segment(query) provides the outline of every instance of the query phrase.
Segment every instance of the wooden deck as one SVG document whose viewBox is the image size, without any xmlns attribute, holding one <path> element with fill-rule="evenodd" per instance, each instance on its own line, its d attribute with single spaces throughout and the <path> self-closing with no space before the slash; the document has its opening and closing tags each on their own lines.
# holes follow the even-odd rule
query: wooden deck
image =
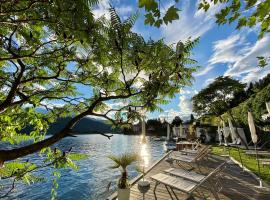
<svg viewBox="0 0 270 200">
<path fill-rule="evenodd" d="M 231 164 L 223 171 L 221 180 L 223 188 L 218 194 L 220 199 L 226 199 L 241 200 L 245 199 L 250 200 L 270 200 L 270 194 L 269 190 L 262 190 L 257 188 L 259 182 L 251 175 L 245 172 L 246 176 L 244 176 L 240 173 L 242 170 L 237 164 Z M 150 181 L 151 187 L 149 191 L 145 195 L 145 200 L 150 200 L 155 199 L 153 191 L 155 183 L 151 180 L 151 176 L 161 172 L 170 167 L 169 163 L 166 162 L 166 156 L 150 168 L 145 177 L 146 180 Z M 205 160 L 201 166 L 201 173 L 207 174 L 215 168 L 224 161 L 224 158 L 214 156 L 210 156 L 209 160 Z M 156 195 L 158 200 L 167 200 L 172 199 L 163 184 L 159 184 L 156 190 Z M 132 181 L 131 195 L 130 200 L 137 200 L 144 199 L 142 195 L 139 191 L 137 187 L 137 183 L 141 176 Z M 203 193 L 209 199 L 214 199 L 214 197 L 210 191 L 208 190 L 211 186 L 204 184 L 198 191 Z M 186 199 L 187 195 L 179 191 L 175 190 L 177 195 L 178 199 Z M 199 192 L 194 192 L 195 199 L 199 199 Z M 116 199 L 116 195 L 114 194 L 108 199 Z M 196 168 L 195 171 L 199 171 Z M 178 165 L 173 165 L 176 167 Z"/>
</svg>

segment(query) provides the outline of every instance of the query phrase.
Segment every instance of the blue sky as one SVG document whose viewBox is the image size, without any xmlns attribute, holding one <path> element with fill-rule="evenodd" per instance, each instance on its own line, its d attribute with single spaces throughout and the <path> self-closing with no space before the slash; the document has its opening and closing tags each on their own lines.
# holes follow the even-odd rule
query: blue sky
<svg viewBox="0 0 270 200">
<path fill-rule="evenodd" d="M 221 8 L 218 6 L 212 6 L 207 13 L 197 10 L 198 0 L 182 0 L 178 7 L 182 10 L 179 13 L 180 19 L 168 25 L 157 28 L 144 25 L 143 10 L 139 10 L 141 14 L 134 28 L 134 32 L 140 33 L 145 39 L 151 38 L 155 40 L 163 37 L 167 44 L 175 43 L 180 40 L 184 41 L 189 37 L 195 38 L 200 36 L 200 42 L 193 51 L 193 58 L 198 61 L 198 65 L 202 67 L 194 75 L 195 80 L 192 87 L 187 87 L 173 98 L 169 104 L 162 107 L 166 112 L 160 113 L 156 112 L 147 114 L 149 118 L 155 118 L 161 116 L 169 116 L 170 119 L 177 115 L 187 119 L 192 112 L 192 106 L 191 97 L 214 80 L 216 76 L 227 75 L 247 83 L 252 81 L 256 81 L 270 72 L 270 66 L 263 69 L 257 67 L 257 56 L 269 56 L 270 52 L 269 43 L 270 45 L 270 36 L 266 35 L 261 40 L 257 40 L 257 34 L 258 28 L 235 30 L 235 24 L 219 26 L 215 24 L 215 19 L 214 14 Z M 124 19 L 129 15 L 137 11 L 138 9 L 136 0 L 101 0 L 99 5 L 95 8 L 94 13 L 97 17 L 104 15 L 109 17 L 108 10 L 110 3 L 114 6 L 122 18 Z M 171 2 L 163 0 L 162 7 L 167 8 Z"/>
</svg>

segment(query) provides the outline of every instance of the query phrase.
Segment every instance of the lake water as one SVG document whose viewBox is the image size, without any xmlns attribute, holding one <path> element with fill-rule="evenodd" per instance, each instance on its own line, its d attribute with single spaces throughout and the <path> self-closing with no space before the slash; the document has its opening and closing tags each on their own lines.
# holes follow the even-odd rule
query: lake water
<svg viewBox="0 0 270 200">
<path fill-rule="evenodd" d="M 89 155 L 89 158 L 78 162 L 80 167 L 79 171 L 75 171 L 68 169 L 61 170 L 61 177 L 58 181 L 59 185 L 57 199 L 64 200 L 101 200 L 105 199 L 116 190 L 116 183 L 120 174 L 119 170 L 115 169 L 113 170 L 109 168 L 113 163 L 107 157 L 108 155 L 115 154 L 120 154 L 126 152 L 133 152 L 138 153 L 142 157 L 144 165 L 147 167 L 151 166 L 154 162 L 161 158 L 164 153 L 163 142 L 159 141 L 153 141 L 150 137 L 146 137 L 146 144 L 141 144 L 141 136 L 114 135 L 110 140 L 103 136 L 99 135 L 82 135 L 74 138 L 66 138 L 59 142 L 58 147 L 62 150 L 68 150 L 71 146 L 74 152 L 80 152 Z M 45 200 L 50 199 L 50 193 L 52 185 L 50 178 L 44 182 L 33 184 L 29 186 L 19 184 L 8 199 L 35 200 Z M 129 179 L 136 177 L 138 174 L 134 165 L 129 167 Z M 49 177 L 53 170 L 49 169 L 41 171 L 39 174 L 45 177 Z M 39 162 L 38 156 L 32 155 L 30 158 L 31 161 Z M 108 192 L 107 187 L 110 182 L 111 182 L 110 190 Z"/>
</svg>

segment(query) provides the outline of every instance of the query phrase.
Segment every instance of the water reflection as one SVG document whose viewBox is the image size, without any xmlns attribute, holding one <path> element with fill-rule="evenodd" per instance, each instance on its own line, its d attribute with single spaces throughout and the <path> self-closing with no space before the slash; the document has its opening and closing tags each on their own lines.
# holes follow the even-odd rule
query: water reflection
<svg viewBox="0 0 270 200">
<path fill-rule="evenodd" d="M 77 162 L 77 163 L 80 168 L 77 172 L 69 169 L 61 169 L 61 177 L 58 181 L 59 185 L 58 194 L 58 199 L 71 200 L 77 199 L 82 200 L 93 200 L 106 199 L 111 194 L 116 191 L 118 181 L 120 174 L 118 170 L 113 170 L 109 168 L 112 164 L 107 155 L 118 155 L 126 152 L 137 153 L 142 157 L 141 163 L 145 168 L 149 167 L 157 160 L 162 157 L 163 153 L 162 142 L 151 140 L 149 136 L 145 136 L 146 143 L 142 143 L 140 136 L 115 135 L 109 140 L 103 136 L 97 135 L 83 135 L 73 138 L 66 138 L 60 141 L 56 146 L 62 150 L 66 150 L 71 147 L 74 147 L 74 152 L 83 153 L 89 155 L 88 159 Z M 34 184 L 29 186 L 25 185 L 18 185 L 8 200 L 13 200 L 17 199 L 24 200 L 49 200 L 50 198 L 51 181 L 50 176 L 51 170 L 45 170 L 40 174 L 36 174 L 48 178 L 43 182 Z M 131 179 L 137 176 L 138 172 L 135 165 L 129 167 L 129 178 Z M 25 157 L 38 164 L 43 161 L 36 155 L 30 155 L 33 157 Z M 106 187 L 109 183 L 112 183 L 109 192 Z"/>
<path fill-rule="evenodd" d="M 142 167 L 145 168 L 149 167 L 150 156 L 149 149 L 147 141 L 146 143 L 142 143 L 141 146 L 141 150 L 140 155 L 142 159 Z"/>
</svg>

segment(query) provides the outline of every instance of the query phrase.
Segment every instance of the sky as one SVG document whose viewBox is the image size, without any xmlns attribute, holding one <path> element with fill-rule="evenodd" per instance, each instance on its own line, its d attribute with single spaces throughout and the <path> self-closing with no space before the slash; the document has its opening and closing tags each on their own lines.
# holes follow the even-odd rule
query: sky
<svg viewBox="0 0 270 200">
<path fill-rule="evenodd" d="M 133 31 L 140 34 L 146 39 L 150 38 L 156 40 L 163 38 L 167 44 L 174 44 L 180 40 L 184 41 L 189 37 L 193 38 L 200 37 L 200 41 L 193 51 L 193 58 L 198 61 L 200 68 L 194 75 L 193 86 L 185 88 L 171 100 L 169 104 L 162 107 L 165 112 L 159 113 L 160 112 L 147 113 L 148 118 L 166 117 L 170 120 L 179 115 L 182 119 L 188 119 L 192 111 L 192 106 L 191 97 L 212 82 L 218 76 L 230 76 L 243 82 L 248 83 L 252 81 L 256 81 L 270 73 L 270 67 L 262 68 L 257 67 L 257 56 L 269 56 L 270 52 L 269 43 L 270 45 L 270 35 L 265 35 L 262 39 L 258 40 L 257 36 L 258 32 L 258 27 L 235 30 L 236 24 L 218 26 L 215 22 L 215 18 L 214 14 L 222 7 L 218 6 L 211 6 L 207 13 L 197 9 L 198 4 L 198 0 L 181 0 L 178 6 L 181 10 L 179 13 L 180 19 L 168 25 L 161 26 L 160 28 L 152 27 L 144 24 L 143 10 L 139 10 L 140 16 L 135 25 Z M 103 15 L 109 17 L 108 10 L 110 4 L 114 6 L 122 19 L 126 19 L 131 14 L 136 12 L 138 8 L 136 0 L 101 0 L 99 5 L 93 11 L 95 16 L 99 17 Z M 160 8 L 166 8 L 171 5 L 171 1 L 163 0 Z"/>
</svg>

